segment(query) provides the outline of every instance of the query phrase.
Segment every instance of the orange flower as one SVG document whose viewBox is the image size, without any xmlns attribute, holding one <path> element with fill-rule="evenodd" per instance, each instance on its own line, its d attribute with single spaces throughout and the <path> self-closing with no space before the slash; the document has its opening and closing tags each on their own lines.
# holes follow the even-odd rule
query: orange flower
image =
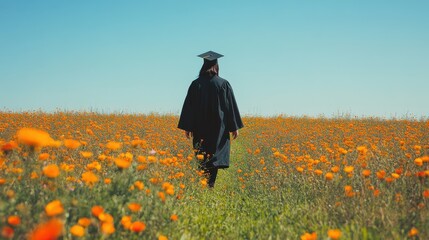
<svg viewBox="0 0 429 240">
<path fill-rule="evenodd" d="M 0 185 L 2 185 L 6 183 L 6 179 L 4 178 L 0 178 Z"/>
<path fill-rule="evenodd" d="M 78 220 L 78 224 L 82 226 L 83 227 L 88 227 L 91 223 L 91 219 L 84 217 L 82 218 L 81 218 Z"/>
<path fill-rule="evenodd" d="M 401 178 L 400 177 L 400 175 L 396 173 L 392 173 L 391 176 L 395 179 Z"/>
<path fill-rule="evenodd" d="M 160 201 L 165 202 L 165 196 L 164 192 L 158 192 L 158 197 L 162 200 Z"/>
<path fill-rule="evenodd" d="M 200 181 L 200 182 L 203 188 L 207 186 L 207 179 L 205 178 L 201 180 Z"/>
<path fill-rule="evenodd" d="M 94 132 L 89 128 L 86 129 L 87 134 L 91 135 L 92 137 L 94 134 Z"/>
<path fill-rule="evenodd" d="M 348 151 L 347 150 L 343 148 L 339 148 L 338 151 L 342 154 L 344 155 L 348 153 Z"/>
<path fill-rule="evenodd" d="M 346 166 L 344 169 L 345 172 L 349 174 L 353 172 L 354 168 L 353 166 Z"/>
<path fill-rule="evenodd" d="M 162 185 L 163 190 L 168 194 L 170 195 L 174 195 L 174 187 L 171 183 L 167 182 L 164 182 Z"/>
<path fill-rule="evenodd" d="M 59 167 L 55 164 L 51 164 L 46 166 L 43 168 L 43 174 L 49 178 L 55 178 L 59 176 L 60 172 L 60 171 Z"/>
<path fill-rule="evenodd" d="M 52 139 L 48 133 L 41 130 L 30 128 L 21 128 L 17 133 L 17 138 L 18 142 L 27 145 L 31 147 L 37 148 L 41 147 L 52 146 L 56 145 L 55 141 Z"/>
<path fill-rule="evenodd" d="M 7 142 L 2 145 L 1 146 L 1 141 L 0 143 L 1 147 L 0 150 L 5 152 L 10 151 L 17 148 L 18 146 L 18 144 L 14 141 L 9 141 L 11 142 Z"/>
<path fill-rule="evenodd" d="M 394 181 L 394 178 L 390 177 L 386 177 L 385 180 L 387 183 L 390 183 Z"/>
<path fill-rule="evenodd" d="M 329 172 L 325 174 L 325 179 L 329 181 L 333 179 L 334 177 L 333 173 Z"/>
<path fill-rule="evenodd" d="M 302 173 L 304 170 L 304 168 L 300 167 L 296 167 L 296 169 L 297 171 Z"/>
<path fill-rule="evenodd" d="M 14 234 L 14 232 L 13 228 L 12 228 L 9 226 L 4 226 L 3 228 L 2 226 L 1 235 L 2 237 L 6 239 L 11 238 L 9 239 L 13 238 Z"/>
<path fill-rule="evenodd" d="M 98 177 L 93 173 L 89 171 L 82 173 L 82 179 L 86 184 L 91 185 L 96 184 L 94 183 L 98 182 Z"/>
<path fill-rule="evenodd" d="M 137 160 L 141 163 L 146 163 L 146 157 L 144 156 L 138 156 Z"/>
<path fill-rule="evenodd" d="M 55 216 L 63 213 L 64 211 L 63 205 L 62 204 L 59 200 L 55 200 L 49 203 L 45 206 L 45 211 L 48 216 Z"/>
<path fill-rule="evenodd" d="M 365 177 L 369 177 L 371 173 L 371 171 L 367 169 L 366 169 L 362 171 L 362 175 Z"/>
<path fill-rule="evenodd" d="M 117 157 L 114 161 L 116 165 L 119 169 L 126 169 L 130 167 L 131 163 L 131 161 L 129 159 L 120 157 L 118 159 Z"/>
<path fill-rule="evenodd" d="M 131 216 L 123 216 L 121 220 L 122 227 L 123 226 L 125 229 L 129 229 L 132 223 L 132 219 Z"/>
<path fill-rule="evenodd" d="M 414 163 L 418 166 L 422 166 L 423 164 L 423 160 L 420 158 L 416 158 L 414 161 Z"/>
<path fill-rule="evenodd" d="M 380 191 L 381 190 L 377 189 L 373 191 L 373 195 L 376 197 L 378 197 L 380 195 Z"/>
<path fill-rule="evenodd" d="M 102 222 L 104 222 L 113 223 L 114 221 L 114 219 L 112 215 L 108 213 L 103 212 L 98 215 L 98 219 Z"/>
<path fill-rule="evenodd" d="M 130 227 L 130 230 L 134 232 L 141 232 L 145 230 L 146 226 L 143 222 L 137 221 L 135 222 L 133 222 Z"/>
<path fill-rule="evenodd" d="M 331 229 L 329 230 L 328 231 L 328 237 L 333 240 L 336 240 L 340 238 L 342 234 L 341 230 L 337 229 Z"/>
<path fill-rule="evenodd" d="M 201 161 L 202 160 L 204 160 L 204 155 L 202 154 L 198 154 L 196 155 L 197 159 Z"/>
<path fill-rule="evenodd" d="M 361 146 L 357 147 L 357 152 L 358 150 L 359 154 L 364 155 L 366 154 L 368 150 L 367 149 L 365 146 Z"/>
<path fill-rule="evenodd" d="M 48 159 L 50 155 L 47 153 L 41 153 L 38 158 L 38 159 L 44 161 L 42 160 L 47 160 Z"/>
<path fill-rule="evenodd" d="M 418 229 L 414 227 L 413 228 L 412 227 L 408 233 L 408 236 L 411 237 L 417 236 L 419 233 Z"/>
<path fill-rule="evenodd" d="M 345 191 L 345 192 L 349 192 L 352 191 L 352 186 L 348 185 L 347 185 L 344 187 Z"/>
<path fill-rule="evenodd" d="M 121 148 L 122 146 L 122 144 L 118 142 L 110 141 L 112 142 L 108 142 L 105 147 L 108 149 L 113 150 L 111 151 L 115 151 Z"/>
<path fill-rule="evenodd" d="M 96 218 L 97 217 L 102 213 L 104 212 L 104 208 L 100 206 L 96 205 L 97 206 L 93 206 L 91 209 L 92 216 L 93 214 Z"/>
<path fill-rule="evenodd" d="M 106 184 L 110 184 L 111 183 L 111 179 L 110 178 L 106 178 L 105 180 L 104 178 L 104 183 Z"/>
<path fill-rule="evenodd" d="M 78 225 L 75 225 L 70 228 L 70 232 L 73 236 L 80 237 L 84 236 L 85 234 L 85 230 L 82 226 Z"/>
<path fill-rule="evenodd" d="M 131 145 L 134 147 L 136 147 L 140 145 L 140 143 L 141 145 L 143 141 L 138 139 L 135 139 L 131 141 Z"/>
<path fill-rule="evenodd" d="M 77 149 L 80 145 L 81 147 L 81 143 L 79 141 L 72 139 L 64 139 L 64 146 L 70 149 Z"/>
<path fill-rule="evenodd" d="M 429 198 L 429 190 L 427 189 L 425 190 L 424 190 L 422 195 L 423 195 L 424 198 Z"/>
<path fill-rule="evenodd" d="M 13 215 L 11 216 L 9 216 L 7 220 L 7 221 L 10 225 L 15 226 L 19 225 L 21 222 L 21 220 L 19 216 Z"/>
<path fill-rule="evenodd" d="M 158 240 L 168 240 L 168 238 L 167 237 L 163 235 L 159 235 Z"/>
<path fill-rule="evenodd" d="M 383 170 L 380 170 L 382 171 L 378 171 L 377 174 L 376 172 L 377 178 L 381 180 L 382 178 L 383 180 L 386 174 L 387 173 Z"/>
<path fill-rule="evenodd" d="M 309 234 L 311 233 L 305 233 L 299 238 L 302 240 L 317 240 L 317 236 L 316 232 L 312 232 L 314 233 Z"/>
<path fill-rule="evenodd" d="M 324 174 L 322 173 L 324 172 L 318 169 L 316 170 L 314 170 L 314 172 L 315 174 L 320 176 L 320 175 Z"/>
<path fill-rule="evenodd" d="M 115 232 L 115 228 L 113 223 L 111 222 L 104 222 L 103 224 L 102 222 L 101 229 L 104 234 L 105 234 L 109 235 L 114 233 Z"/>
<path fill-rule="evenodd" d="M 137 212 L 141 209 L 141 205 L 137 203 L 130 203 L 129 205 L 128 203 L 128 208 L 133 212 Z"/>
<path fill-rule="evenodd" d="M 335 173 L 339 172 L 340 168 L 337 166 L 335 166 L 331 168 L 331 170 L 334 174 Z"/>
<path fill-rule="evenodd" d="M 41 224 L 30 234 L 29 239 L 32 240 L 48 239 L 51 240 L 59 238 L 62 234 L 63 225 L 61 221 L 57 219 L 54 218 L 45 223 Z"/>
<path fill-rule="evenodd" d="M 178 220 L 178 216 L 176 214 L 172 214 L 174 215 L 171 215 L 170 220 L 173 221 L 177 221 Z"/>
<path fill-rule="evenodd" d="M 139 181 L 136 181 L 134 184 L 134 185 L 137 189 L 142 190 L 144 189 L 144 185 L 143 182 Z"/>
<path fill-rule="evenodd" d="M 345 195 L 348 197 L 352 197 L 356 194 L 353 192 L 353 190 L 352 186 L 347 185 L 344 189 L 345 189 Z"/>
<path fill-rule="evenodd" d="M 93 155 L 93 153 L 88 151 L 81 151 L 80 153 L 83 158 L 91 158 Z"/>
</svg>

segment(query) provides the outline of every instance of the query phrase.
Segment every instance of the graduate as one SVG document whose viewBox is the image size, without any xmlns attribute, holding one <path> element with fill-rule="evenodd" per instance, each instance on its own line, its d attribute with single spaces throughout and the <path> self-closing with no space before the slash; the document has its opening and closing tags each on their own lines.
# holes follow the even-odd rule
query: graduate
<svg viewBox="0 0 429 240">
<path fill-rule="evenodd" d="M 230 132 L 234 140 L 239 134 L 238 130 L 244 126 L 241 119 L 239 111 L 232 88 L 228 81 L 219 76 L 219 71 L 218 58 L 223 57 L 223 55 L 210 51 L 197 56 L 204 59 L 203 65 L 199 73 L 199 77 L 191 83 L 185 99 L 178 124 L 178 128 L 184 130 L 187 138 L 193 140 L 193 146 L 198 157 L 204 156 L 203 159 L 198 160 L 200 170 L 204 171 L 207 181 L 209 187 L 213 188 L 216 180 L 218 169 L 229 167 L 230 157 Z"/>
</svg>

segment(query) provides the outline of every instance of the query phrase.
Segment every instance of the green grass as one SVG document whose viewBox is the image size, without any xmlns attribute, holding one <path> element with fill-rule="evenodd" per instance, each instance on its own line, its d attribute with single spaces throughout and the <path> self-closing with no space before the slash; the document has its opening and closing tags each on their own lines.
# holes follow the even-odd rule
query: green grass
<svg viewBox="0 0 429 240">
<path fill-rule="evenodd" d="M 286 200 L 281 198 L 276 194 L 270 194 L 264 191 L 257 191 L 258 186 L 250 186 L 252 191 L 246 190 L 247 186 L 243 189 L 242 184 L 238 179 L 237 169 L 247 169 L 245 149 L 239 141 L 233 143 L 231 164 L 230 168 L 219 172 L 215 188 L 213 189 L 207 189 L 194 195 L 193 202 L 188 203 L 180 208 L 181 219 L 176 232 L 172 234 L 174 239 L 246 239 L 296 239 L 299 237 L 298 232 L 293 230 L 303 223 L 299 221 L 294 223 L 290 222 L 291 217 L 297 217 L 306 214 L 299 211 L 291 210 L 292 206 Z"/>
</svg>

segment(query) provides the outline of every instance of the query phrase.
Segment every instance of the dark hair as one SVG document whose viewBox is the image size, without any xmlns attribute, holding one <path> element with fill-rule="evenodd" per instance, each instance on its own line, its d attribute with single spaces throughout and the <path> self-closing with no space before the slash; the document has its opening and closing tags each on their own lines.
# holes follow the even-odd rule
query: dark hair
<svg viewBox="0 0 429 240">
<path fill-rule="evenodd" d="M 215 63 L 211 63 L 207 61 L 205 61 L 199 73 L 199 77 L 206 77 L 204 76 L 212 77 L 216 75 L 217 77 L 219 74 L 219 66 L 217 62 Z"/>
</svg>

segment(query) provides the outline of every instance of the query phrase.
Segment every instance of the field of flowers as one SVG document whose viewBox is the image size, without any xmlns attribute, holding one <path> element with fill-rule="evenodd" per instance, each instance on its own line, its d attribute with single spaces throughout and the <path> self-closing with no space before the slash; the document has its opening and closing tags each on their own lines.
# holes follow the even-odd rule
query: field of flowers
<svg viewBox="0 0 429 240">
<path fill-rule="evenodd" d="M 429 120 L 338 119 L 277 117 L 246 117 L 239 138 L 232 142 L 232 163 L 229 169 L 220 171 L 215 189 L 206 188 L 207 182 L 197 168 L 197 159 L 182 131 L 176 128 L 178 117 L 170 115 L 139 115 L 62 112 L 50 114 L 37 112 L 24 113 L 0 112 L 0 238 L 12 239 L 258 239 L 429 239 Z"/>
</svg>

